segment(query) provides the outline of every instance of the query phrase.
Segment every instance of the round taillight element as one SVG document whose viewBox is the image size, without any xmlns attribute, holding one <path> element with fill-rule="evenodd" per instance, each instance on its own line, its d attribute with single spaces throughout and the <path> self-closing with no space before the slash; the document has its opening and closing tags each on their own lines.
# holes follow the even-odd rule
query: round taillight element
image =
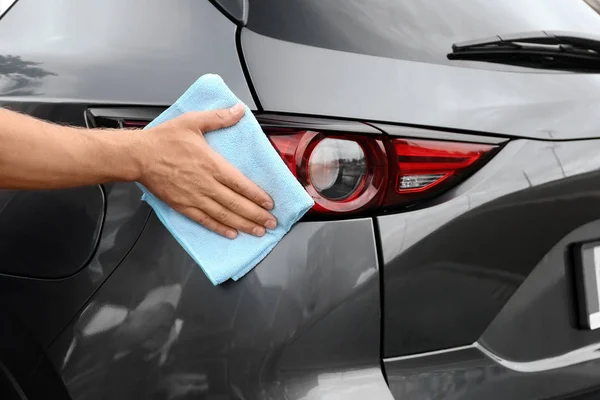
<svg viewBox="0 0 600 400">
<path fill-rule="evenodd" d="M 367 172 L 367 161 L 362 147 L 355 141 L 333 138 L 325 138 L 316 145 L 309 156 L 308 167 L 308 179 L 318 193 L 326 199 L 337 201 L 345 200 L 352 196 L 364 182 Z"/>
<path fill-rule="evenodd" d="M 314 212 L 325 214 L 330 214 L 358 212 L 380 202 L 382 198 L 383 189 L 387 181 L 387 159 L 384 147 L 381 141 L 376 138 L 348 135 L 325 134 L 317 132 L 307 131 L 299 140 L 295 154 L 297 177 L 315 201 Z"/>
</svg>

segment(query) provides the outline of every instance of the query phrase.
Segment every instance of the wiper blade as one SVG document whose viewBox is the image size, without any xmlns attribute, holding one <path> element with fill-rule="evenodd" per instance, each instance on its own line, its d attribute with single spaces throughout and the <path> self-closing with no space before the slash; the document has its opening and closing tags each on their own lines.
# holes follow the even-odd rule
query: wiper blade
<svg viewBox="0 0 600 400">
<path fill-rule="evenodd" d="M 447 55 L 448 59 L 455 60 L 469 60 L 511 64 L 536 68 L 561 69 L 576 71 L 583 71 L 596 72 L 600 71 L 600 37 L 591 35 L 557 31 L 536 31 L 497 36 L 452 44 L 453 52 Z"/>
</svg>

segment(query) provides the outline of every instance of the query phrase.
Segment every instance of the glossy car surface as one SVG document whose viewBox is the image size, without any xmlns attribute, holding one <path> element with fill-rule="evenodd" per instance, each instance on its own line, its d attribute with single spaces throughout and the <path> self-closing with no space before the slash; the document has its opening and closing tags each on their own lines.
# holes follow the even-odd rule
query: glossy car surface
<svg viewBox="0 0 600 400">
<path fill-rule="evenodd" d="M 378 138 L 418 138 L 492 144 L 500 150 L 467 180 L 426 202 L 409 207 L 338 218 L 307 219 L 297 224 L 265 259 L 243 279 L 214 287 L 151 211 L 134 184 L 119 183 L 61 191 L 35 192 L 0 191 L 0 392 L 20 398 L 87 399 L 518 399 L 593 398 L 600 384 L 600 333 L 580 326 L 574 277 L 574 245 L 600 240 L 600 75 L 446 59 L 452 43 L 501 33 L 548 29 L 600 33 L 600 19 L 592 1 L 551 0 L 494 4 L 481 0 L 429 4 L 424 1 L 210 1 L 62 0 L 19 0 L 0 18 L 0 104 L 51 121 L 82 126 L 109 126 L 119 119 L 152 120 L 203 73 L 219 73 L 234 92 L 261 118 L 287 126 L 309 126 L 333 133 L 358 133 Z"/>
</svg>

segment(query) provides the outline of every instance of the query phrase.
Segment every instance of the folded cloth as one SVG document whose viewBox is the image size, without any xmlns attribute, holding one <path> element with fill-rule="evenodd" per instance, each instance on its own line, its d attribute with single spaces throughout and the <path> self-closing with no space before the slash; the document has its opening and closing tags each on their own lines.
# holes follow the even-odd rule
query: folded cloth
<svg viewBox="0 0 600 400">
<path fill-rule="evenodd" d="M 231 278 L 237 280 L 251 270 L 267 255 L 289 230 L 314 204 L 312 199 L 286 166 L 263 132 L 260 126 L 247 106 L 245 114 L 236 125 L 205 134 L 205 138 L 212 148 L 226 159 L 271 196 L 274 202 L 272 213 L 277 219 L 279 225 L 273 230 L 267 230 L 263 237 L 256 237 L 242 232 L 233 240 L 225 238 L 207 229 L 174 210 L 156 197 L 142 185 L 137 183 L 144 193 L 142 199 L 150 205 L 160 220 L 180 244 L 201 268 L 215 286 Z M 208 74 L 201 77 L 170 107 L 162 113 L 145 128 L 150 128 L 188 112 L 229 108 L 240 102 L 218 75 Z"/>
</svg>

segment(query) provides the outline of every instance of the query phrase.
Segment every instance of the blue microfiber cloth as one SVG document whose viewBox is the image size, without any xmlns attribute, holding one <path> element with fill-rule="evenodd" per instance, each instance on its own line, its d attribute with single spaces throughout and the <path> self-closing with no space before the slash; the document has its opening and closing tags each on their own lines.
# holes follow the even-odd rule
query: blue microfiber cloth
<svg viewBox="0 0 600 400">
<path fill-rule="evenodd" d="M 213 284 L 217 285 L 231 278 L 237 280 L 251 270 L 265 257 L 290 229 L 315 203 L 286 166 L 265 135 L 250 109 L 247 106 L 245 114 L 235 126 L 204 134 L 206 139 L 212 148 L 226 159 L 271 196 L 274 202 L 274 208 L 271 212 L 277 218 L 278 224 L 275 230 L 267 229 L 267 233 L 259 238 L 242 232 L 233 240 L 225 238 L 207 229 L 174 210 L 157 198 L 142 185 L 138 184 L 144 193 L 142 197 L 153 209 L 160 220 L 182 246 L 203 270 Z M 150 128 L 188 112 L 229 108 L 241 102 L 218 75 L 208 74 L 202 76 L 170 107 L 149 124 L 146 128 Z"/>
</svg>

